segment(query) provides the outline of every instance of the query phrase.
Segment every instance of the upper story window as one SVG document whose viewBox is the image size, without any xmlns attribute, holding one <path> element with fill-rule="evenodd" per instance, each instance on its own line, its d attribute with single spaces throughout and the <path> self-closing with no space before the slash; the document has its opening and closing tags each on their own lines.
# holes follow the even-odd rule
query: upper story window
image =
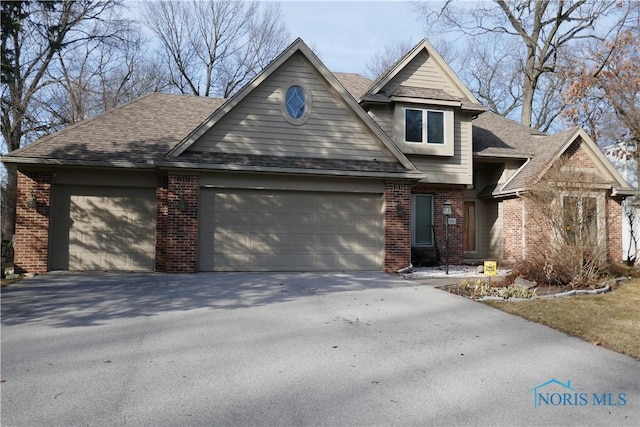
<svg viewBox="0 0 640 427">
<path fill-rule="evenodd" d="M 300 86 L 295 85 L 288 88 L 285 102 L 288 115 L 293 119 L 301 119 L 304 115 L 306 108 L 306 97 L 304 91 Z"/>
<path fill-rule="evenodd" d="M 405 142 L 414 143 L 441 144 L 445 144 L 444 117 L 444 111 L 438 111 L 406 108 L 405 111 Z"/>
<path fill-rule="evenodd" d="M 404 154 L 439 156 L 446 156 L 450 157 L 455 155 L 456 140 L 461 153 L 470 149 L 465 143 L 470 143 L 471 119 L 465 116 L 458 119 L 458 125 L 456 125 L 455 109 L 446 107 L 438 108 L 433 108 L 429 105 L 418 105 L 414 103 L 398 103 L 394 105 L 393 120 L 393 131 L 394 139 Z M 457 136 L 456 132 L 461 132 Z"/>
</svg>

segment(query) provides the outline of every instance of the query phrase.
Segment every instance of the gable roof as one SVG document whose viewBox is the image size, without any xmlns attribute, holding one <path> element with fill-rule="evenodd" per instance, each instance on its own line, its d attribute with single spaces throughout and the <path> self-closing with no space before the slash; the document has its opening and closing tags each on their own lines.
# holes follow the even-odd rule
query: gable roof
<svg viewBox="0 0 640 427">
<path fill-rule="evenodd" d="M 411 62 L 419 54 L 424 51 L 433 59 L 444 72 L 446 76 L 459 91 L 464 94 L 466 99 L 457 99 L 460 101 L 465 101 L 479 106 L 480 104 L 478 100 L 464 84 L 453 70 L 436 50 L 426 39 L 424 39 L 414 47 L 411 51 L 401 58 L 385 72 L 375 80 L 367 91 L 366 97 L 374 100 L 375 96 L 379 96 L 382 89 Z"/>
<path fill-rule="evenodd" d="M 110 164 L 119 163 L 146 167 L 163 158 L 168 151 L 185 137 L 214 111 L 223 104 L 224 99 L 170 94 L 154 92 L 101 114 L 68 127 L 56 133 L 44 137 L 30 145 L 14 151 L 2 158 L 3 162 L 32 163 L 37 159 L 38 163 L 48 164 L 92 162 Z"/>
<path fill-rule="evenodd" d="M 362 122 L 395 157 L 404 168 L 411 172 L 419 173 L 415 167 L 404 155 L 391 139 L 379 126 L 360 106 L 335 76 L 325 66 L 302 40 L 298 38 L 249 83 L 233 96 L 170 151 L 167 156 L 176 160 L 193 144 L 219 121 L 275 72 L 290 58 L 299 52 L 324 79 L 331 88 L 335 90 L 349 108 Z M 355 82 L 355 77 L 351 76 L 350 78 Z"/>
<path fill-rule="evenodd" d="M 554 162 L 576 141 L 581 141 L 582 145 L 606 177 L 607 182 L 613 183 L 613 190 L 621 194 L 630 194 L 631 188 L 608 160 L 590 137 L 580 128 L 576 127 L 554 134 L 549 135 L 532 128 L 520 124 L 492 112 L 486 112 L 479 115 L 473 122 L 473 152 L 475 158 L 510 158 L 526 160 L 510 179 L 500 187 L 492 191 L 493 196 L 508 196 L 527 189 L 531 185 L 536 183 L 549 169 Z"/>
</svg>

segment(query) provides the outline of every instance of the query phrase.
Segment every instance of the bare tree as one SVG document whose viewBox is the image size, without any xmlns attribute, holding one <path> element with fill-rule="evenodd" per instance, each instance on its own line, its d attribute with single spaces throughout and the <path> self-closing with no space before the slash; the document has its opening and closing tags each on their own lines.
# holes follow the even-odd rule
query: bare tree
<svg viewBox="0 0 640 427">
<path fill-rule="evenodd" d="M 366 65 L 368 77 L 375 79 L 384 73 L 413 48 L 413 43 L 407 40 L 406 41 L 402 41 L 390 46 L 385 46 L 383 50 L 375 54 Z"/>
<path fill-rule="evenodd" d="M 523 65 L 520 59 L 520 50 L 518 44 L 507 39 L 506 43 L 494 34 L 488 34 L 482 38 L 475 38 L 470 40 L 463 55 L 463 61 L 459 64 L 461 77 L 480 101 L 492 111 L 505 117 L 522 106 L 522 71 Z"/>
<path fill-rule="evenodd" d="M 531 241 L 528 251 L 526 263 L 530 274 L 534 275 L 531 279 L 551 284 L 574 287 L 595 284 L 607 268 L 607 243 L 599 227 L 605 227 L 605 192 L 598 187 L 597 176 L 574 165 L 565 156 L 555 161 L 541 179 L 531 184 L 529 190 L 521 194 L 531 226 L 527 232 Z"/>
<path fill-rule="evenodd" d="M 423 14 L 425 20 L 431 27 L 446 31 L 460 31 L 471 37 L 479 37 L 488 34 L 495 34 L 515 38 L 522 48 L 521 64 L 512 71 L 522 73 L 521 90 L 522 94 L 521 123 L 539 128 L 545 124 L 533 122 L 533 113 L 537 91 L 540 90 L 541 79 L 545 74 L 557 71 L 560 50 L 578 40 L 607 36 L 598 32 L 604 19 L 625 7 L 616 1 L 588 0 L 556 1 L 557 2 L 524 0 L 509 2 L 502 0 L 494 0 L 490 2 L 479 2 L 471 8 L 468 4 L 463 5 L 449 0 L 443 4 L 426 2 L 416 4 L 416 8 Z"/>
<path fill-rule="evenodd" d="M 48 77 L 48 72 L 57 55 L 67 53 L 92 40 L 104 41 L 119 38 L 123 21 L 118 18 L 116 12 L 120 4 L 120 0 L 110 0 L 98 1 L 80 0 L 78 1 L 6 1 L 1 3 L 2 13 L 1 20 L 2 30 L 0 38 L 1 75 L 1 117 L 3 144 L 2 150 L 6 152 L 12 151 L 50 130 L 50 123 L 34 108 L 34 100 L 43 88 L 54 83 Z M 3 228 L 10 233 L 14 232 L 15 202 L 3 205 L 3 220 L 7 221 L 8 226 Z M 15 170 L 9 168 L 7 179 L 7 191 L 14 195 L 16 183 Z"/>
<path fill-rule="evenodd" d="M 159 63 L 146 54 L 145 44 L 136 28 L 130 28 L 128 33 L 121 33 L 121 39 L 116 43 L 102 42 L 88 43 L 64 55 L 57 54 L 47 73 L 48 80 L 53 83 L 42 89 L 34 100 L 36 109 L 47 118 L 51 128 L 57 130 L 91 117 L 153 91 L 162 91 L 168 86 L 167 80 Z"/>
<path fill-rule="evenodd" d="M 278 3 L 245 2 L 228 0 L 218 1 L 209 0 L 185 2 L 173 1 L 149 2 L 143 4 L 147 24 L 156 35 L 161 43 L 162 56 L 170 74 L 170 83 L 181 92 L 201 96 L 217 96 L 228 97 L 251 79 L 273 59 L 277 56 L 286 45 L 289 37 L 285 29 Z"/>
</svg>

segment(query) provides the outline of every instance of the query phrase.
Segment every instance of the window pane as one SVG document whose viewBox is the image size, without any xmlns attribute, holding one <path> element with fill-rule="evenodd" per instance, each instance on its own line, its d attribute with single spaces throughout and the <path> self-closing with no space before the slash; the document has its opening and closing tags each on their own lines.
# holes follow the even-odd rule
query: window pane
<svg viewBox="0 0 640 427">
<path fill-rule="evenodd" d="M 303 89 L 299 86 L 292 86 L 287 90 L 286 97 L 286 106 L 287 112 L 291 118 L 296 119 L 302 118 L 305 112 L 306 106 L 306 101 Z"/>
<path fill-rule="evenodd" d="M 437 112 L 429 111 L 427 114 L 427 142 L 431 144 L 444 144 L 444 112 Z"/>
<path fill-rule="evenodd" d="M 405 141 L 412 142 L 423 142 L 422 131 L 423 133 L 423 127 L 422 110 L 418 110 L 406 109 L 405 112 Z"/>
<path fill-rule="evenodd" d="M 432 196 L 422 195 L 418 196 L 415 196 L 414 219 L 414 234 L 415 238 L 414 245 L 433 245 L 432 234 L 433 223 L 432 214 L 433 211 L 432 206 Z"/>
<path fill-rule="evenodd" d="M 592 197 L 586 197 L 582 199 L 582 235 L 583 241 L 590 241 L 594 242 L 597 241 L 597 205 L 596 198 Z"/>
<path fill-rule="evenodd" d="M 563 199 L 563 214 L 564 236 L 567 242 L 575 243 L 578 230 L 579 221 L 580 221 L 579 214 L 579 201 L 578 197 L 566 196 Z"/>
</svg>

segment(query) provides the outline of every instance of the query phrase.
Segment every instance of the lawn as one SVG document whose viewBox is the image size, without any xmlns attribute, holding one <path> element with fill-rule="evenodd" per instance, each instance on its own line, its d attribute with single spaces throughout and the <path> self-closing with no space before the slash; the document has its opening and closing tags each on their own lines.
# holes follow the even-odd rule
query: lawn
<svg viewBox="0 0 640 427">
<path fill-rule="evenodd" d="M 590 295 L 555 298 L 541 298 L 528 301 L 514 302 L 490 301 L 485 303 L 491 306 L 535 322 L 547 325 L 551 327 L 594 344 L 599 345 L 630 356 L 640 360 L 640 279 L 634 279 L 618 286 L 610 293 L 599 295 Z"/>
</svg>

